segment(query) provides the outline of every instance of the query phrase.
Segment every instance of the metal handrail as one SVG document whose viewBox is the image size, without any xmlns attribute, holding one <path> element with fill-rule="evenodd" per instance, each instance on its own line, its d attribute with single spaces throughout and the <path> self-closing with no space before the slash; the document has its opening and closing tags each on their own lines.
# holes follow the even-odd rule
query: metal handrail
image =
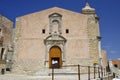
<svg viewBox="0 0 120 80">
<path fill-rule="evenodd" d="M 91 80 L 91 74 L 93 74 L 93 78 L 95 79 L 96 78 L 101 78 L 103 76 L 106 76 L 107 74 L 105 70 L 106 69 L 102 69 L 97 66 L 98 67 L 94 66 L 82 66 L 78 64 L 79 65 L 65 65 L 61 67 L 75 67 L 79 70 L 75 73 L 73 74 L 78 75 L 78 80 L 81 80 L 81 74 L 82 76 L 81 72 L 81 68 L 84 67 L 88 68 L 88 74 L 87 72 L 88 76 L 88 80 Z M 52 68 L 52 74 L 51 72 L 52 76 L 52 80 L 54 80 L 55 73 L 56 74 L 60 74 L 58 73 L 56 73 L 54 70 L 54 68 Z M 93 73 L 91 73 L 91 69 L 93 68 Z M 63 74 L 65 74 L 64 72 Z M 62 73 L 61 72 L 61 74 L 62 74 Z M 69 74 L 69 73 L 68 72 L 68 74 Z M 70 72 L 70 74 L 71 74 L 71 73 Z M 97 74 L 99 75 L 96 75 Z M 102 80 L 103 79 L 101 79 L 101 80 Z"/>
</svg>

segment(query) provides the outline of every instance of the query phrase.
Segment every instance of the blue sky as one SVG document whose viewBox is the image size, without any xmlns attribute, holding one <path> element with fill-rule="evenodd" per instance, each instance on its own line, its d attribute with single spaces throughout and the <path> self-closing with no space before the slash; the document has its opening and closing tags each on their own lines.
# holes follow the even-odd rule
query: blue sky
<svg viewBox="0 0 120 80">
<path fill-rule="evenodd" d="M 100 29 L 102 40 L 102 49 L 107 50 L 107 54 L 109 59 L 115 59 L 120 58 L 120 26 L 120 0 L 88 0 L 89 3 L 91 7 L 95 8 L 98 16 L 100 17 Z M 53 7 L 59 7 L 73 11 L 77 12 L 81 12 L 81 9 L 85 6 L 86 0 L 0 0 L 0 14 L 1 14 L 5 16 L 15 22 L 15 18 L 20 16 L 28 14 L 39 11 Z"/>
</svg>

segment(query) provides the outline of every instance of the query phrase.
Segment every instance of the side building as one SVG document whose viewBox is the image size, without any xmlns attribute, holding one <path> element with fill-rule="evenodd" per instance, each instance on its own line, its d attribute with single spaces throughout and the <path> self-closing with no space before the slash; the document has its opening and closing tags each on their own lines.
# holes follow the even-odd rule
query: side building
<svg viewBox="0 0 120 80">
<path fill-rule="evenodd" d="M 120 59 L 116 59 L 118 60 L 112 60 L 114 67 L 119 68 L 120 70 Z"/>
<path fill-rule="evenodd" d="M 9 62 L 10 62 L 12 58 L 13 48 L 12 41 L 13 43 L 13 36 L 12 38 L 13 34 L 13 22 L 4 16 L 2 15 L 0 15 L 0 70 L 3 70 L 11 68 L 10 67 L 8 63 Z"/>
</svg>

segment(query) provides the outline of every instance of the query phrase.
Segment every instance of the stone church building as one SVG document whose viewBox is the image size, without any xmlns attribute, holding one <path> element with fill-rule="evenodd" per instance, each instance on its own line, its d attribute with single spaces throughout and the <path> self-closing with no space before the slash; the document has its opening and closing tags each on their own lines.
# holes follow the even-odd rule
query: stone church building
<svg viewBox="0 0 120 80">
<path fill-rule="evenodd" d="M 101 66 L 104 59 L 102 59 L 102 56 L 100 42 L 100 38 L 99 22 L 99 18 L 96 13 L 94 8 L 91 8 L 88 3 L 87 3 L 85 7 L 83 8 L 81 13 L 75 12 L 68 10 L 56 7 L 55 7 L 45 10 L 29 14 L 19 17 L 16 18 L 16 25 L 14 31 L 13 40 L 12 44 L 13 44 L 14 51 L 12 55 L 12 56 L 8 57 L 8 62 L 10 67 L 9 67 L 13 73 L 29 73 L 33 73 L 40 70 L 41 69 L 49 69 L 54 68 L 59 69 L 63 69 L 65 65 L 77 65 L 79 64 L 85 66 L 93 66 L 93 65 L 95 61 L 98 65 L 101 64 Z"/>
<path fill-rule="evenodd" d="M 11 45 L 13 40 L 13 36 L 12 38 L 13 34 L 13 22 L 4 16 L 2 15 L 0 15 L 0 72 L 1 70 L 1 69 L 6 68 L 6 65 L 8 69 L 9 68 L 11 67 L 7 66 L 8 65 L 9 65 L 7 62 L 7 60 L 12 60 L 13 50 L 13 46 Z"/>
</svg>

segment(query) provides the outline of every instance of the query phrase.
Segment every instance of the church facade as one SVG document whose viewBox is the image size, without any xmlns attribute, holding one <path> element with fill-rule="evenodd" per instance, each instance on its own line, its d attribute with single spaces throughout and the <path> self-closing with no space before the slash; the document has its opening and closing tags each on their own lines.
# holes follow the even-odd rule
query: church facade
<svg viewBox="0 0 120 80">
<path fill-rule="evenodd" d="M 8 57 L 5 61 L 9 61 L 7 67 L 8 68 L 14 73 L 23 74 L 33 74 L 42 69 L 52 69 L 50 68 L 62 69 L 67 65 L 74 65 L 93 66 L 96 62 L 96 64 L 101 65 L 104 60 L 102 60 L 102 56 L 100 42 L 101 36 L 100 38 L 99 22 L 99 18 L 96 13 L 94 8 L 91 8 L 88 3 L 87 3 L 85 7 L 83 8 L 81 13 L 79 13 L 64 9 L 56 7 L 55 7 L 45 10 L 29 14 L 19 17 L 16 18 L 16 23 L 13 36 L 13 41 L 12 45 L 14 50 L 11 50 L 11 47 L 10 49 L 12 53 L 9 53 Z"/>
<path fill-rule="evenodd" d="M 13 70 L 17 72 L 22 72 L 20 71 L 29 72 L 36 71 L 41 69 L 42 68 L 63 68 L 64 65 L 74 65 L 78 64 L 86 66 L 91 65 L 91 67 L 94 63 L 94 61 L 100 62 L 99 61 L 99 39 L 100 35 L 99 28 L 99 19 L 97 15 L 96 14 L 95 9 L 91 8 L 87 2 L 86 7 L 82 9 L 82 13 L 79 13 L 67 10 L 61 8 L 55 7 L 49 9 L 19 17 L 16 20 L 15 40 L 14 42 L 15 46 L 13 60 L 14 58 Z"/>
</svg>

